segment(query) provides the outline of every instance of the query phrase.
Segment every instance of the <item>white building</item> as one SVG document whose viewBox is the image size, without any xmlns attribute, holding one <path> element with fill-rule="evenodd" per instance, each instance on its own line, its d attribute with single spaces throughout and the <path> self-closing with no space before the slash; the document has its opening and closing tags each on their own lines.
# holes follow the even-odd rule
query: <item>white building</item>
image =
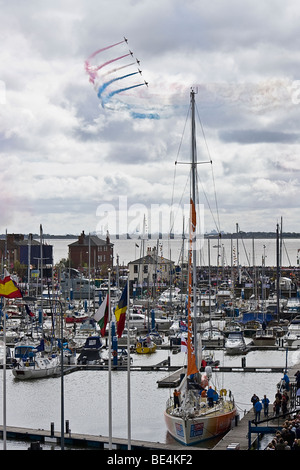
<svg viewBox="0 0 300 470">
<path fill-rule="evenodd" d="M 143 257 L 133 261 L 128 264 L 129 274 L 129 280 L 133 287 L 134 288 L 140 287 L 149 288 L 153 288 L 168 287 L 171 281 L 175 279 L 175 267 L 174 262 L 170 260 L 158 255 L 155 246 L 152 250 L 149 246 L 147 251 L 147 255 Z"/>
</svg>

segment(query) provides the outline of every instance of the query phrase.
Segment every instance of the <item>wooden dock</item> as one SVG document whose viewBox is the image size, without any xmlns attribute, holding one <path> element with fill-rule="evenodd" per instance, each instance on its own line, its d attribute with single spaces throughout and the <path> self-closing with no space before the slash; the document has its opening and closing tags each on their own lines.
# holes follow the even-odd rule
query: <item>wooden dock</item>
<svg viewBox="0 0 300 470">
<path fill-rule="evenodd" d="M 257 366 L 250 367 L 229 367 L 223 366 L 225 367 L 212 367 L 212 372 L 226 372 L 235 373 L 239 372 L 250 373 L 283 373 L 285 367 L 267 367 L 269 366 L 263 367 L 255 367 Z M 186 368 L 182 366 L 182 368 L 177 369 L 172 373 L 157 382 L 159 388 L 175 388 L 179 386 L 182 376 L 185 372 Z"/>
<path fill-rule="evenodd" d="M 255 442 L 259 433 L 259 427 L 267 426 L 271 434 L 272 430 L 280 429 L 283 423 L 287 419 L 287 415 L 281 415 L 276 418 L 271 418 L 273 414 L 273 405 L 269 404 L 269 420 L 263 420 L 256 425 L 254 423 L 253 425 L 257 431 L 252 432 L 249 440 L 249 422 L 255 421 L 255 414 L 252 407 L 237 423 L 237 425 L 232 428 L 216 445 L 212 450 L 226 450 L 230 449 L 239 450 L 248 450 Z M 300 368 L 300 364 L 297 364 L 287 370 L 290 380 L 290 402 L 292 404 L 292 412 L 300 411 L 300 404 L 295 397 L 296 393 L 295 374 Z"/>
<path fill-rule="evenodd" d="M 38 442 L 42 444 L 51 444 L 57 446 L 61 446 L 61 432 L 50 430 L 24 428 L 20 427 L 6 426 L 6 433 L 7 439 L 19 440 L 31 442 Z M 68 447 L 100 449 L 109 450 L 109 438 L 106 436 L 98 435 L 100 436 L 74 433 L 70 431 L 64 433 L 64 445 Z M 181 452 L 185 448 L 180 444 L 167 444 L 163 443 L 138 440 L 131 440 L 131 450 L 140 451 L 140 450 L 159 451 L 161 450 L 166 452 L 171 451 Z M 112 437 L 112 450 L 128 450 L 128 439 Z M 0 425 L 0 438 L 3 438 L 3 425 Z M 202 450 L 197 447 L 189 447 L 189 450 Z"/>
</svg>

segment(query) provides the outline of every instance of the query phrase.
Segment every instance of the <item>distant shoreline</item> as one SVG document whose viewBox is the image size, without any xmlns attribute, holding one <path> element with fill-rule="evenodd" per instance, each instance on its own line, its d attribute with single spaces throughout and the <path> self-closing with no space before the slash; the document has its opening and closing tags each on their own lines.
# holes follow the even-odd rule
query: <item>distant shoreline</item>
<svg viewBox="0 0 300 470">
<path fill-rule="evenodd" d="M 215 233 L 205 233 L 203 238 L 218 239 L 234 239 L 238 238 L 249 239 L 276 239 L 276 232 L 245 232 L 223 233 L 223 232 L 219 234 L 214 232 Z M 43 234 L 43 239 L 76 239 L 80 236 L 77 234 L 55 235 L 49 234 Z M 300 233 L 292 232 L 282 232 L 282 238 L 285 239 L 290 238 L 295 239 L 300 238 Z M 128 240 L 132 239 L 134 240 L 141 239 L 141 236 L 133 235 L 127 235 L 127 238 L 124 238 L 124 235 L 120 236 L 112 235 L 111 233 L 111 238 L 116 239 Z M 157 233 L 155 234 L 148 235 L 148 239 L 153 240 L 162 239 L 166 240 L 169 236 L 166 234 L 159 234 Z M 40 234 L 32 234 L 33 239 L 40 239 Z M 6 235 L 4 234 L 0 234 L 0 239 L 5 239 Z M 181 235 L 176 234 L 176 239 L 181 238 Z M 171 240 L 175 238 L 171 233 Z M 105 234 L 99 237 L 105 238 Z M 25 240 L 27 237 L 27 233 L 24 236 Z M 98 235 L 96 234 L 90 234 L 93 235 Z"/>
</svg>

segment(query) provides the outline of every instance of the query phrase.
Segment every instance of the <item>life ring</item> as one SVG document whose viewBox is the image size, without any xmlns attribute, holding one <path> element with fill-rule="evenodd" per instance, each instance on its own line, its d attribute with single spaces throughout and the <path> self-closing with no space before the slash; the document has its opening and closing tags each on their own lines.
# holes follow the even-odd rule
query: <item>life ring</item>
<svg viewBox="0 0 300 470">
<path fill-rule="evenodd" d="M 225 389 L 221 389 L 220 392 L 220 396 L 226 396 L 227 394 L 227 390 Z"/>
<path fill-rule="evenodd" d="M 112 352 L 112 356 L 115 357 L 117 356 L 117 351 L 113 350 Z"/>
</svg>

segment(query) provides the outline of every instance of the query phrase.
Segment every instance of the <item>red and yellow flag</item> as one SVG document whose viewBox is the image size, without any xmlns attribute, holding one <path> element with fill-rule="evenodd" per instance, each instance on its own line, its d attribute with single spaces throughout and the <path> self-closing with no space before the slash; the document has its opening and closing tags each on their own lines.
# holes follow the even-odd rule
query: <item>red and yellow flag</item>
<svg viewBox="0 0 300 470">
<path fill-rule="evenodd" d="M 127 302 L 128 304 L 127 297 L 127 283 L 122 294 L 115 311 L 115 315 L 117 322 L 117 335 L 119 339 L 122 335 L 125 325 L 127 306 L 128 308 Z"/>
<path fill-rule="evenodd" d="M 5 276 L 3 280 L 0 280 L 0 297 L 13 298 L 21 298 L 22 296 L 21 292 L 9 276 Z"/>
</svg>

